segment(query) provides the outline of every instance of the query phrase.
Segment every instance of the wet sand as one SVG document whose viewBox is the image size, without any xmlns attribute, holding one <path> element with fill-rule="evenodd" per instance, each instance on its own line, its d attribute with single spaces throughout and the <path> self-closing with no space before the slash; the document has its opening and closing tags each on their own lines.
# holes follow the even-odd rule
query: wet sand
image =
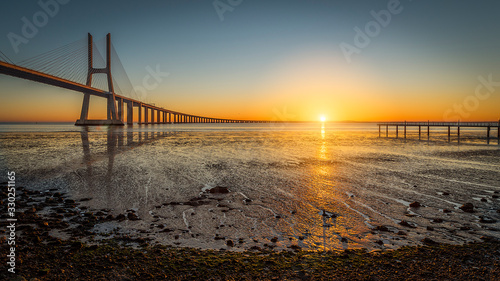
<svg viewBox="0 0 500 281">
<path fill-rule="evenodd" d="M 20 176 L 20 182 L 30 190 L 41 192 L 51 189 L 67 193 L 69 200 L 83 201 L 76 211 L 83 213 L 87 208 L 121 220 L 97 221 L 88 231 L 93 234 L 92 239 L 83 236 L 81 241 L 104 240 L 120 236 L 128 236 L 164 245 L 240 251 L 252 249 L 274 249 L 339 250 L 364 248 L 370 251 L 380 249 L 395 249 L 407 245 L 422 245 L 424 240 L 442 243 L 460 244 L 480 241 L 485 237 L 499 238 L 500 151 L 497 146 L 472 144 L 457 145 L 436 141 L 428 143 L 410 140 L 379 139 L 374 133 L 317 131 L 139 132 L 117 131 L 100 132 L 20 133 L 2 134 L 1 143 L 5 169 L 14 169 Z M 459 208 L 466 203 L 473 203 L 473 212 L 466 212 Z M 209 193 L 215 187 L 228 188 L 228 193 Z M 65 230 L 50 233 L 56 237 L 67 238 Z M 419 207 L 411 207 L 410 203 L 418 203 Z"/>
</svg>

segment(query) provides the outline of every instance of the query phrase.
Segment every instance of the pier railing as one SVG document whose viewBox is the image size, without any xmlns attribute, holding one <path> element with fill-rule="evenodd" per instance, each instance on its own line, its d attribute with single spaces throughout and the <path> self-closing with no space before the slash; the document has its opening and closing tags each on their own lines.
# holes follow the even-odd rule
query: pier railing
<svg viewBox="0 0 500 281">
<path fill-rule="evenodd" d="M 399 127 L 403 127 L 403 133 L 405 140 L 407 136 L 407 127 L 418 127 L 419 141 L 422 136 L 422 127 L 427 128 L 427 140 L 431 139 L 430 138 L 430 127 L 440 127 L 447 128 L 448 134 L 448 142 L 452 141 L 451 140 L 451 128 L 456 128 L 457 132 L 457 139 L 460 144 L 460 128 L 486 128 L 486 133 L 487 143 L 490 144 L 491 134 L 491 130 L 492 128 L 496 129 L 497 133 L 497 137 L 496 137 L 498 145 L 500 145 L 500 121 L 476 122 L 429 122 L 431 121 L 423 122 L 388 122 L 378 123 L 379 129 L 379 137 L 381 137 L 381 128 L 385 125 L 386 133 L 386 137 L 389 137 L 389 127 L 395 127 L 395 138 L 399 138 Z"/>
</svg>

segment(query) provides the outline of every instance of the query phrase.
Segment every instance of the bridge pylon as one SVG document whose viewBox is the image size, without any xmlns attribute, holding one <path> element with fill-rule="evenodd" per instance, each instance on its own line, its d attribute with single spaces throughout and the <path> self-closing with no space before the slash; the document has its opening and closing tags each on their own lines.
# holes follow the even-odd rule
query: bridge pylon
<svg viewBox="0 0 500 281">
<path fill-rule="evenodd" d="M 121 114 L 118 114 L 114 89 L 112 80 L 111 67 L 111 37 L 109 32 L 106 37 L 106 67 L 102 68 L 93 68 L 93 39 L 90 33 L 88 35 L 88 71 L 86 85 L 91 87 L 93 74 L 102 73 L 107 75 L 108 87 L 109 94 L 107 104 L 107 120 L 89 120 L 88 117 L 90 98 L 90 93 L 84 93 L 84 97 L 82 107 L 80 119 L 76 121 L 75 125 L 79 125 L 83 126 L 90 125 L 124 125 Z"/>
</svg>

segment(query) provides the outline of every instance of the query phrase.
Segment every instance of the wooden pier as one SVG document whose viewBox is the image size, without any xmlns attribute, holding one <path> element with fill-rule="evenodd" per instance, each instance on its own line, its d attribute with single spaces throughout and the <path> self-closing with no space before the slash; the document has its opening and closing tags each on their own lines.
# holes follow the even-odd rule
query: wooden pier
<svg viewBox="0 0 500 281">
<path fill-rule="evenodd" d="M 395 138 L 399 138 L 399 128 L 403 126 L 403 135 L 405 140 L 407 136 L 407 129 L 414 127 L 418 127 L 419 141 L 422 137 L 422 128 L 426 129 L 427 139 L 429 142 L 430 138 L 430 127 L 448 128 L 447 129 L 448 142 L 451 142 L 452 127 L 456 132 L 458 143 L 460 143 L 460 132 L 461 128 L 482 128 L 486 129 L 486 137 L 488 145 L 491 139 L 497 139 L 497 144 L 500 145 L 500 121 L 486 122 L 429 122 L 431 121 L 423 122 L 390 122 L 378 123 L 379 131 L 379 137 L 381 137 L 381 129 L 385 126 L 386 137 L 389 137 L 389 127 L 395 127 Z M 491 132 L 492 128 L 498 132 L 496 138 L 491 136 Z"/>
</svg>

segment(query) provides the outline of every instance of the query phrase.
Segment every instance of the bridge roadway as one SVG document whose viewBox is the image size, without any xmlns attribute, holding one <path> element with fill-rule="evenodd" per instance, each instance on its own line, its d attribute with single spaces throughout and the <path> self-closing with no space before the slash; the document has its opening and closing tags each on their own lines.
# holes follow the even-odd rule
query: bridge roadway
<svg viewBox="0 0 500 281">
<path fill-rule="evenodd" d="M 145 124 L 176 123 L 269 123 L 274 121 L 240 120 L 232 119 L 226 119 L 207 117 L 188 114 L 166 109 L 142 102 L 138 100 L 115 94 L 115 99 L 117 103 L 118 117 L 120 122 L 115 125 L 123 125 L 124 121 L 124 104 L 127 104 L 127 124 L 132 125 L 134 120 L 133 116 L 134 112 L 133 107 L 138 107 L 138 124 Z M 109 92 L 51 75 L 0 61 L 0 73 L 20 78 L 38 82 L 58 87 L 83 93 L 87 93 L 91 95 L 109 99 L 113 95 Z M 75 125 L 99 125 L 104 120 L 85 120 L 85 124 L 78 124 L 79 119 Z"/>
</svg>

